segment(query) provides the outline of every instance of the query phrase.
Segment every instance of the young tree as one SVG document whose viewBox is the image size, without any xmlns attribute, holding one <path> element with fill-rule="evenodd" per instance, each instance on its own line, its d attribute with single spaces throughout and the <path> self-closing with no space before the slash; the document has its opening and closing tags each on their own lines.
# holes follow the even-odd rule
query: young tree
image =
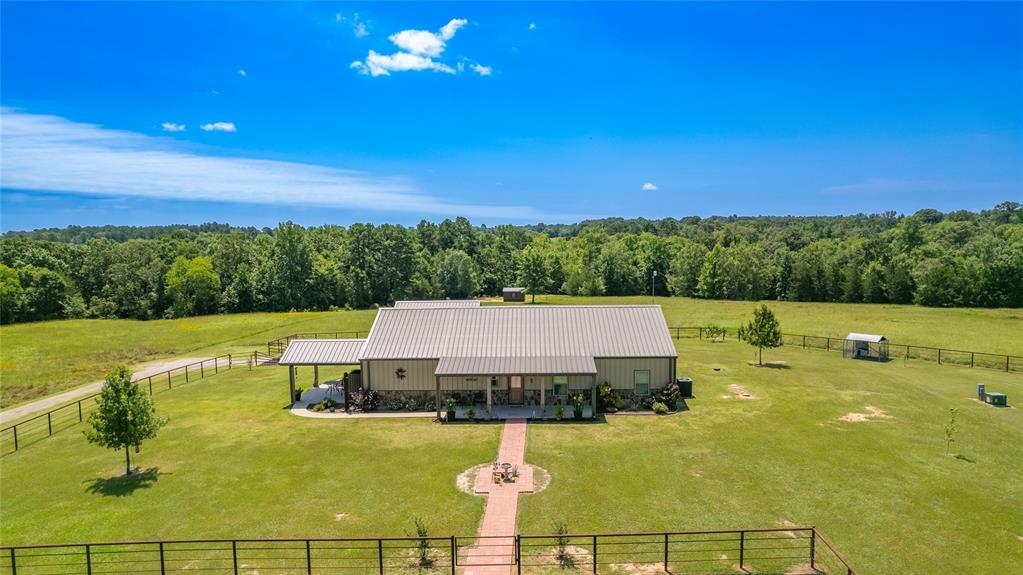
<svg viewBox="0 0 1023 575">
<path fill-rule="evenodd" d="M 715 245 L 713 249 L 706 254 L 703 261 L 699 275 L 696 293 L 700 298 L 715 299 L 721 299 L 724 294 L 724 280 L 722 267 L 723 249 L 724 249 L 720 243 Z"/>
<path fill-rule="evenodd" d="M 955 441 L 955 435 L 958 431 L 957 412 L 957 408 L 950 408 L 950 418 L 944 429 L 946 442 L 946 456 L 950 453 L 951 446 Z"/>
<path fill-rule="evenodd" d="M 142 441 L 156 437 L 158 429 L 166 423 L 166 419 L 157 417 L 150 398 L 143 392 L 142 388 L 131 381 L 131 373 L 123 366 L 108 374 L 97 402 L 98 408 L 90 414 L 87 420 L 91 428 L 84 432 L 88 442 L 116 450 L 125 449 L 126 475 L 132 475 L 130 449 L 134 448 L 137 454 Z"/>
<path fill-rule="evenodd" d="M 770 308 L 763 304 L 755 310 L 753 318 L 747 325 L 740 328 L 740 337 L 753 346 L 758 348 L 758 365 L 763 365 L 762 358 L 762 349 L 767 348 L 774 348 L 782 346 L 782 337 L 779 323 Z"/>
<path fill-rule="evenodd" d="M 171 301 L 170 312 L 175 317 L 213 313 L 217 310 L 220 297 L 221 281 L 214 269 L 212 261 L 206 257 L 198 257 L 189 259 L 179 255 L 167 272 L 165 292 Z"/>
</svg>

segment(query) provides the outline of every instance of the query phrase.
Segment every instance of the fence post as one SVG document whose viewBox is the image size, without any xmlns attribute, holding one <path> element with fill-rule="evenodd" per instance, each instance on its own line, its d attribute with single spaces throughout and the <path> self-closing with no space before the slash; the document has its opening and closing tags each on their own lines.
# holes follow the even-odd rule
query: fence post
<svg viewBox="0 0 1023 575">
<path fill-rule="evenodd" d="M 18 451 L 18 442 L 17 429 L 17 425 L 16 425 L 12 427 L 13 435 L 14 451 Z"/>
<path fill-rule="evenodd" d="M 165 562 L 164 547 L 164 543 L 160 541 L 159 546 L 160 568 L 161 575 L 165 575 Z"/>
<path fill-rule="evenodd" d="M 47 412 L 48 434 L 48 435 L 52 436 L 52 422 L 51 413 L 53 412 Z"/>
<path fill-rule="evenodd" d="M 975 353 L 973 352 L 971 352 L 971 368 L 974 368 L 975 364 Z"/>
<path fill-rule="evenodd" d="M 12 575 L 17 575 L 16 559 L 16 555 L 15 550 L 13 547 L 10 549 L 10 553 L 11 569 Z"/>
<path fill-rule="evenodd" d="M 665 533 L 664 538 L 664 571 L 666 572 L 668 571 L 669 557 L 669 538 L 668 533 Z"/>
<path fill-rule="evenodd" d="M 940 366 L 941 362 L 941 348 L 938 348 L 937 352 L 937 362 Z"/>
<path fill-rule="evenodd" d="M 379 571 L 379 575 L 383 575 L 384 571 L 383 552 L 382 539 L 378 539 L 378 557 Z"/>
<path fill-rule="evenodd" d="M 455 536 L 452 535 L 450 539 L 451 565 L 451 574 L 455 575 L 457 562 L 457 548 Z"/>
<path fill-rule="evenodd" d="M 90 575 L 92 574 L 91 555 L 91 550 L 90 545 L 86 544 L 85 547 L 85 551 L 87 567 L 87 574 Z"/>
<path fill-rule="evenodd" d="M 826 351 L 830 351 L 831 350 L 830 343 L 830 337 L 826 337 Z"/>
<path fill-rule="evenodd" d="M 171 389 L 171 372 L 172 371 L 168 370 L 167 375 L 168 389 Z"/>
<path fill-rule="evenodd" d="M 152 379 L 151 375 L 148 379 L 148 383 L 150 396 L 154 395 L 153 394 Z"/>
<path fill-rule="evenodd" d="M 744 555 L 745 535 L 745 531 L 740 531 L 740 539 L 739 562 L 739 568 L 742 569 L 744 568 Z"/>
<path fill-rule="evenodd" d="M 81 422 L 83 421 L 82 408 L 81 400 L 77 401 L 78 407 L 79 421 Z"/>
<path fill-rule="evenodd" d="M 229 353 L 228 356 L 228 369 L 230 370 L 232 367 L 233 362 L 232 358 L 232 354 Z"/>
<path fill-rule="evenodd" d="M 592 539 L 593 551 L 593 560 L 592 571 L 594 575 L 596 575 L 597 571 L 597 537 L 595 534 Z"/>
<path fill-rule="evenodd" d="M 802 346 L 804 350 L 806 347 L 806 335 L 803 335 L 802 338 Z"/>
<path fill-rule="evenodd" d="M 237 551 L 236 547 L 237 543 L 236 541 L 232 541 L 232 551 L 233 569 L 234 575 L 238 575 L 238 570 Z"/>
<path fill-rule="evenodd" d="M 203 379 L 204 377 L 204 361 L 200 361 L 200 379 Z"/>
<path fill-rule="evenodd" d="M 810 565 L 811 569 L 815 569 L 815 547 L 816 533 L 816 529 L 814 526 L 811 530 L 810 549 Z"/>
<path fill-rule="evenodd" d="M 214 360 L 215 374 L 218 374 L 219 372 L 218 357 L 215 357 Z"/>
<path fill-rule="evenodd" d="M 1005 366 L 1005 371 L 1007 372 L 1009 371 L 1010 363 L 1010 358 L 1007 354 L 1006 359 Z"/>
<path fill-rule="evenodd" d="M 522 568 L 521 551 L 521 540 L 520 535 L 517 534 L 515 537 L 515 542 L 516 548 L 515 557 L 517 568 L 517 575 L 521 575 Z"/>
<path fill-rule="evenodd" d="M 190 382 L 189 381 L 189 378 L 188 365 L 185 365 L 184 367 L 185 373 L 186 383 Z"/>
<path fill-rule="evenodd" d="M 310 575 L 312 574 L 311 555 L 311 545 L 309 540 L 307 538 L 306 543 L 306 550 L 307 574 Z"/>
</svg>

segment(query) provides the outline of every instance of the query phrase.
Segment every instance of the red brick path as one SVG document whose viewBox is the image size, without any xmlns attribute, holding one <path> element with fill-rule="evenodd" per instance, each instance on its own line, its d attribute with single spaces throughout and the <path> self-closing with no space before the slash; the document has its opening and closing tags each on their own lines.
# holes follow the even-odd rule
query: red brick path
<svg viewBox="0 0 1023 575">
<path fill-rule="evenodd" d="M 516 520 L 519 494 L 533 491 L 533 475 L 531 466 L 525 465 L 524 458 L 527 434 L 527 424 L 525 419 L 507 420 L 504 426 L 497 459 L 498 463 L 510 463 L 519 467 L 519 476 L 515 482 L 495 484 L 492 478 L 492 469 L 488 466 L 483 468 L 476 477 L 475 492 L 487 494 L 487 502 L 479 533 L 480 538 L 475 546 L 466 549 L 460 558 L 460 564 L 464 569 L 464 575 L 509 575 L 515 562 L 514 537 L 516 533 Z"/>
</svg>

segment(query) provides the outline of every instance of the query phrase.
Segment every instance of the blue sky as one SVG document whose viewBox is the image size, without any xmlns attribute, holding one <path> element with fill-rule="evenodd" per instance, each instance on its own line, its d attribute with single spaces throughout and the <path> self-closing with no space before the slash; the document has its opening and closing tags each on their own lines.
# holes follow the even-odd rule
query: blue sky
<svg viewBox="0 0 1023 575">
<path fill-rule="evenodd" d="M 0 93 L 3 104 L 0 227 L 5 230 L 68 225 L 226 222 L 264 227 L 288 218 L 308 225 L 362 221 L 407 223 L 465 215 L 477 223 L 572 222 L 584 217 L 738 214 L 828 214 L 920 209 L 982 209 L 1023 194 L 1023 3 L 557 4 L 101 3 L 2 3 Z"/>
</svg>

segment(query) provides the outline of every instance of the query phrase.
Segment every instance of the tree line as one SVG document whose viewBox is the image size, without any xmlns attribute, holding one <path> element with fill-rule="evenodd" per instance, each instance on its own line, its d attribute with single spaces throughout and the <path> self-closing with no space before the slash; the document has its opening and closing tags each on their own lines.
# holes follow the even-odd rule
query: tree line
<svg viewBox="0 0 1023 575">
<path fill-rule="evenodd" d="M 521 285 L 530 292 L 593 295 L 657 294 L 717 299 L 896 303 L 941 306 L 1023 307 L 1023 209 L 1019 203 L 1007 202 L 982 212 L 921 210 L 907 217 L 893 213 L 818 217 L 726 217 L 649 220 L 612 218 L 569 225 L 474 226 L 463 217 L 438 223 L 423 221 L 416 226 L 358 224 L 304 228 L 288 221 L 273 229 L 237 228 L 218 223 L 196 226 L 68 228 L 6 233 L 0 240 L 0 320 L 6 323 L 64 318 L 162 318 L 218 313 L 364 308 L 401 299 L 496 296 L 504 286 Z"/>
</svg>

